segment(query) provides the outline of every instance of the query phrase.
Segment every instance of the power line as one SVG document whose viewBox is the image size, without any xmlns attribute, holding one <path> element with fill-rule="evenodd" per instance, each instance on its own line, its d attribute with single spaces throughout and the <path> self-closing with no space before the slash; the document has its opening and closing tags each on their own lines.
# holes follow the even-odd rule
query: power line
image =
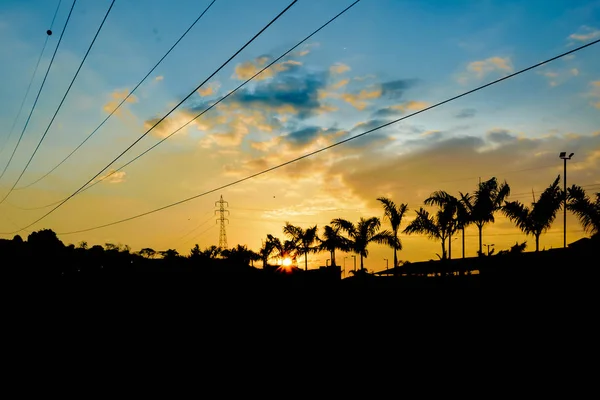
<svg viewBox="0 0 600 400">
<path fill-rule="evenodd" d="M 59 0 L 49 29 L 46 31 L 47 35 L 45 39 L 44 44 L 41 51 L 36 64 L 34 71 L 32 75 L 24 96 L 14 120 L 9 133 L 6 137 L 6 139 L 2 145 L 1 144 L 0 155 L 1 155 L 5 148 L 5 146 L 9 141 L 12 135 L 17 122 L 19 117 L 21 113 L 30 90 L 35 76 L 37 73 L 38 68 L 49 39 L 52 34 L 52 29 L 59 9 L 61 4 L 62 0 Z"/>
<path fill-rule="evenodd" d="M 165 141 L 194 121 L 215 107 L 245 85 L 291 52 L 309 39 L 332 22 L 359 2 L 361 0 L 357 0 L 322 25 L 316 30 L 268 64 L 248 79 L 239 85 L 217 101 L 208 107 L 177 129 L 120 167 L 114 170 L 90 185 L 81 189 L 80 193 L 93 187 L 114 174 L 128 166 Z M 64 200 L 60 200 L 41 207 L 42 209 L 59 203 Z"/>
<path fill-rule="evenodd" d="M 27 169 L 37 152 L 47 134 L 55 119 L 74 83 L 101 30 L 116 0 L 112 0 L 112 1 L 105 15 L 92 40 L 79 66 L 59 104 L 47 127 L 22 171 L 12 187 L 0 202 L 1 205 L 7 197 L 11 194 Z"/>
<path fill-rule="evenodd" d="M 576 52 L 600 42 L 600 39 L 593 41 L 523 69 L 475 88 L 463 93 L 397 119 L 386 123 L 351 137 L 337 142 L 288 161 L 247 176 L 224 185 L 167 205 L 142 213 L 126 218 L 109 223 L 75 231 L 67 232 L 60 234 L 71 234 L 85 232 L 110 226 L 125 222 L 164 210 L 229 187 L 243 182 L 309 157 L 363 136 L 411 117 L 452 101 L 483 89 L 538 67 L 565 56 Z M 28 228 L 44 218 L 57 208 L 55 208 L 48 213 L 21 229 Z M 10 232 L 4 234 L 11 234 L 16 232 Z"/>
<path fill-rule="evenodd" d="M 0 180 L 1 180 L 10 164 L 21 141 L 24 133 L 27 127 L 35 108 L 40 95 L 43 88 L 49 72 L 53 64 L 53 62 L 63 37 L 65 31 L 69 21 L 74 7 L 77 0 L 74 0 L 70 10 L 66 21 L 53 54 L 45 74 L 42 82 L 35 99 L 25 124 L 13 151 L 3 171 L 0 175 Z"/>
<path fill-rule="evenodd" d="M 324 151 L 340 145 L 401 121 L 440 106 L 508 79 L 578 51 L 598 43 L 600 39 L 593 41 L 528 67 L 498 79 L 442 101 L 392 121 L 386 123 L 351 137 L 337 142 L 288 161 L 247 176 L 224 185 L 167 205 L 152 210 L 119 220 L 89 228 L 69 232 L 59 233 L 63 235 L 81 233 L 114 225 L 132 220 L 167 209 L 224 189 L 251 179 L 320 153 Z M 44 216 L 24 227 L 25 229 L 40 221 Z M 5 234 L 11 234 L 16 232 L 10 232 Z"/>
<path fill-rule="evenodd" d="M 130 97 L 151 74 L 179 43 L 196 24 L 216 1 L 217 0 L 213 0 L 196 19 L 170 48 L 150 70 L 129 93 L 109 114 L 83 141 L 62 160 L 46 173 L 36 180 L 26 185 L 19 188 L 15 188 L 14 190 L 21 190 L 30 187 L 39 182 L 52 173 L 66 161 L 86 143 Z M 52 204 L 52 205 L 60 203 L 58 202 Z"/>
<path fill-rule="evenodd" d="M 153 129 L 171 114 L 176 109 L 210 79 L 215 75 L 223 68 L 236 56 L 258 37 L 270 26 L 295 4 L 299 0 L 293 0 L 290 4 L 257 33 L 216 70 L 167 113 L 161 118 L 151 127 L 115 158 L 94 176 L 73 193 L 51 210 L 25 228 L 26 228 L 42 220 L 59 208 L 71 198 L 77 194 L 122 156 L 143 138 Z"/>
</svg>

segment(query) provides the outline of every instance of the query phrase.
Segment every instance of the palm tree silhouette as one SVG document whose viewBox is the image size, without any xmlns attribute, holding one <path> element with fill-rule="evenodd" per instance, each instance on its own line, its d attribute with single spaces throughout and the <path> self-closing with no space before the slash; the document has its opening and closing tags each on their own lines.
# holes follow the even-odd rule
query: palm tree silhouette
<svg viewBox="0 0 600 400">
<path fill-rule="evenodd" d="M 386 230 L 379 232 L 381 225 L 380 219 L 376 217 L 372 217 L 367 219 L 361 217 L 356 226 L 350 221 L 340 218 L 335 219 L 331 221 L 331 225 L 335 228 L 339 228 L 347 233 L 350 246 L 352 251 L 360 255 L 360 264 L 361 270 L 364 269 L 363 258 L 367 258 L 368 254 L 367 246 L 372 242 L 394 246 L 397 244 L 391 231 Z"/>
<path fill-rule="evenodd" d="M 398 232 L 404 215 L 408 209 L 408 204 L 400 204 L 398 207 L 390 198 L 380 197 L 376 199 L 383 204 L 384 210 L 384 218 L 389 221 L 392 229 L 391 232 L 394 237 L 394 245 L 392 246 L 394 254 L 394 268 L 396 268 L 398 264 L 397 255 L 397 251 L 402 249 L 402 245 L 400 240 L 398 237 Z"/>
<path fill-rule="evenodd" d="M 461 200 L 442 190 L 437 191 L 432 193 L 423 203 L 428 206 L 435 205 L 448 210 L 448 212 L 452 213 L 452 218 L 454 222 L 452 228 L 449 233 L 448 240 L 448 258 L 452 258 L 452 236 L 456 230 L 460 229 L 462 232 L 462 244 L 463 246 L 462 257 L 465 258 L 465 229 L 470 222 L 470 216 L 464 201 L 463 198 L 469 198 L 469 194 L 463 195 L 461 193 Z"/>
<path fill-rule="evenodd" d="M 317 231 L 317 227 L 316 225 L 305 230 L 298 226 L 292 225 L 287 221 L 283 229 L 283 233 L 286 234 L 294 245 L 296 254 L 300 256 L 304 254 L 305 262 L 305 270 L 307 270 L 307 255 L 318 251 L 318 247 L 312 245 L 318 240 Z"/>
<path fill-rule="evenodd" d="M 319 239 L 320 243 L 319 248 L 320 251 L 328 251 L 330 254 L 331 262 L 331 266 L 336 267 L 335 250 L 348 251 L 350 250 L 350 245 L 349 240 L 341 235 L 341 227 L 333 227 L 329 225 L 325 225 L 323 233 L 323 238 Z"/>
<path fill-rule="evenodd" d="M 447 257 L 445 242 L 455 228 L 454 211 L 452 207 L 446 204 L 439 209 L 435 215 L 431 215 L 429 212 L 421 207 L 417 212 L 417 217 L 405 228 L 403 232 L 409 234 L 417 233 L 426 235 L 430 238 L 440 240 L 442 248 L 442 259 L 446 259 Z"/>
<path fill-rule="evenodd" d="M 482 232 L 483 228 L 487 223 L 494 222 L 494 212 L 500 210 L 506 198 L 510 193 L 510 187 L 506 182 L 499 184 L 496 178 L 493 177 L 487 181 L 480 182 L 477 189 L 471 197 L 461 196 L 464 204 L 470 215 L 470 221 L 477 226 L 479 235 L 479 256 L 483 256 L 482 245 Z"/>
<path fill-rule="evenodd" d="M 592 201 L 586 194 L 583 188 L 574 184 L 572 187 L 567 189 L 568 195 L 568 201 L 567 206 L 569 210 L 575 214 L 582 226 L 585 232 L 594 237 L 600 237 L 600 192 L 595 193 L 595 201 Z"/>
<path fill-rule="evenodd" d="M 544 190 L 537 202 L 533 202 L 531 209 L 518 201 L 508 202 L 502 207 L 502 212 L 512 221 L 513 221 L 520 230 L 527 235 L 534 235 L 537 253 L 539 250 L 539 237 L 550 228 L 555 219 L 557 213 L 561 206 L 563 194 L 559 186 L 560 174 L 551 185 Z"/>
<path fill-rule="evenodd" d="M 267 239 L 263 243 L 261 248 L 258 253 L 262 261 L 263 269 L 266 269 L 268 266 L 268 261 L 275 250 L 279 251 L 282 247 L 281 243 L 279 238 L 275 237 L 271 234 L 267 234 Z"/>
</svg>

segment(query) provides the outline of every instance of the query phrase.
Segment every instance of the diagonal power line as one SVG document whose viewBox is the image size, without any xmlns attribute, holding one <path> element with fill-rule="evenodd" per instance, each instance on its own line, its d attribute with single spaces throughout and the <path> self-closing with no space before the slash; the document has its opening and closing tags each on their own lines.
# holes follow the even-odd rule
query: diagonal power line
<svg viewBox="0 0 600 400">
<path fill-rule="evenodd" d="M 208 107 L 184 124 L 168 135 L 120 167 L 116 169 L 82 189 L 79 193 L 81 193 L 93 187 L 128 166 L 165 141 L 197 119 L 215 107 L 270 67 L 304 43 L 316 34 L 359 2 L 361 0 L 357 0 L 333 17 L 295 45 L 273 60 L 259 71 Z M 55 205 L 63 201 L 65 199 L 62 199 L 43 206 L 32 208 L 35 209 L 41 209 Z"/>
<path fill-rule="evenodd" d="M 11 188 L 0 201 L 1 205 L 7 197 L 11 194 L 27 169 L 36 154 L 54 121 L 76 79 L 96 40 L 116 0 L 112 0 L 112 1 L 105 15 L 92 40 L 81 62 L 58 106 L 48 125 L 25 166 Z"/>
<path fill-rule="evenodd" d="M 35 99 L 25 124 L 22 130 L 18 140 L 9 159 L 0 176 L 0 181 L 5 173 L 8 167 L 11 163 L 18 147 L 20 143 L 34 111 L 38 100 L 43 88 L 57 52 L 63 37 L 65 31 L 71 16 L 76 0 L 74 0 L 72 5 L 55 49 L 45 74 L 42 82 Z"/>
<path fill-rule="evenodd" d="M 217 0 L 213 0 L 187 29 L 179 38 L 138 83 L 129 93 L 108 115 L 82 142 L 63 159 L 51 169 L 39 178 L 28 184 L 18 188 L 14 188 L 13 190 L 21 190 L 32 186 L 44 179 L 58 168 L 65 162 L 87 142 L 117 111 L 133 94 L 139 87 L 152 73 L 159 65 L 171 52 L 188 33 L 204 15 L 215 2 Z M 51 204 L 58 204 L 60 201 Z"/>
<path fill-rule="evenodd" d="M 164 120 L 176 109 L 195 93 L 201 87 L 224 67 L 234 58 L 257 38 L 274 23 L 295 4 L 299 0 L 293 0 L 287 7 L 278 14 L 238 50 L 216 70 L 168 112 L 155 123 L 144 133 L 101 170 L 78 189 L 55 207 L 23 229 L 25 229 L 34 224 L 42 220 L 59 208 L 69 200 L 76 195 L 120 158 L 129 150 L 134 146 L 159 124 Z"/>
<path fill-rule="evenodd" d="M 26 100 L 32 85 L 34 78 L 37 73 L 38 68 L 47 45 L 49 38 L 52 33 L 52 29 L 61 4 L 62 0 L 59 0 L 53 17 L 50 26 L 49 30 L 46 31 L 47 35 L 45 40 L 29 83 L 24 96 L 14 120 L 8 135 L 6 137 L 3 144 L 1 145 L 0 154 L 1 155 L 10 139 L 14 131 L 15 126 L 22 111 Z"/>
<path fill-rule="evenodd" d="M 246 181 L 312 156 L 332 148 L 361 137 L 378 130 L 432 109 L 501 82 L 504 81 L 558 59 L 598 43 L 600 39 L 593 41 L 533 65 L 520 70 L 511 74 L 457 95 L 405 116 L 381 125 L 346 139 L 337 142 L 288 161 L 247 176 L 196 195 L 169 204 L 155 209 L 126 218 L 101 225 L 74 231 L 57 233 L 61 235 L 73 234 L 90 231 L 107 227 L 129 221 L 167 209 L 190 201 Z M 40 220 L 40 219 L 24 227 L 23 229 L 29 228 Z M 12 234 L 19 231 L 4 233 L 6 234 Z"/>
</svg>

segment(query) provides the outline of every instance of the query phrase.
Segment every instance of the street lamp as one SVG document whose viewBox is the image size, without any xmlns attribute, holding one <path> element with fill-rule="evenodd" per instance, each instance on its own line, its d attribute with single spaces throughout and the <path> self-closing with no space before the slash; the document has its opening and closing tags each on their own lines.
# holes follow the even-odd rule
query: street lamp
<svg viewBox="0 0 600 400">
<path fill-rule="evenodd" d="M 568 157 L 566 156 L 566 152 L 561 152 L 559 155 L 560 158 L 564 160 L 564 173 L 563 177 L 564 185 L 563 202 L 564 220 L 564 242 L 563 247 L 565 248 L 567 247 L 567 243 L 566 234 L 567 236 L 566 227 L 567 223 L 566 220 L 567 198 L 567 179 L 566 175 L 567 173 L 567 160 L 570 160 L 575 153 L 570 153 Z"/>
<path fill-rule="evenodd" d="M 350 256 L 354 259 L 354 271 L 356 271 L 356 256 L 354 255 Z"/>
<path fill-rule="evenodd" d="M 484 246 L 487 246 L 487 254 L 489 257 L 490 253 L 490 246 L 492 247 L 495 245 L 493 244 L 484 244 Z"/>
<path fill-rule="evenodd" d="M 330 266 L 328 264 L 328 262 L 332 259 L 326 259 L 326 267 Z"/>
<path fill-rule="evenodd" d="M 388 268 L 388 259 L 384 258 L 384 259 L 386 262 L 386 271 Z"/>
</svg>

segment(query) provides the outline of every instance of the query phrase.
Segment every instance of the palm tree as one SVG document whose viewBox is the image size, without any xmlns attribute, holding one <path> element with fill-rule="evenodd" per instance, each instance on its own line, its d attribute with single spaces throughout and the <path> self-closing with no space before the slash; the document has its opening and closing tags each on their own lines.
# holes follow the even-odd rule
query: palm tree
<svg viewBox="0 0 600 400">
<path fill-rule="evenodd" d="M 483 256 L 482 245 L 482 232 L 483 228 L 487 223 L 494 222 L 494 213 L 502 208 L 506 198 L 510 193 L 510 187 L 506 182 L 499 184 L 496 178 L 493 177 L 487 181 L 480 182 L 477 189 L 471 197 L 462 196 L 464 204 L 470 215 L 470 221 L 477 226 L 479 234 L 479 248 L 478 255 Z"/>
<path fill-rule="evenodd" d="M 586 194 L 583 188 L 574 184 L 572 187 L 567 189 L 568 195 L 568 200 L 567 207 L 579 220 L 585 232 L 591 235 L 591 236 L 600 237 L 600 192 L 595 193 L 595 201 L 592 201 Z"/>
<path fill-rule="evenodd" d="M 271 234 L 267 234 L 267 239 L 263 243 L 261 248 L 258 253 L 262 261 L 263 269 L 266 269 L 268 266 L 268 260 L 275 250 L 279 251 L 282 246 L 279 238 L 275 237 Z"/>
<path fill-rule="evenodd" d="M 404 215 L 408 209 L 408 204 L 401 204 L 398 206 L 390 199 L 384 197 L 380 197 L 376 199 L 383 204 L 384 210 L 384 218 L 389 221 L 392 229 L 391 232 L 395 239 L 393 248 L 394 252 L 394 268 L 396 268 L 398 264 L 397 255 L 397 251 L 402 249 L 402 245 L 400 240 L 398 237 L 398 232 Z"/>
<path fill-rule="evenodd" d="M 364 269 L 363 258 L 367 258 L 368 254 L 367 246 L 372 242 L 383 244 L 387 244 L 391 246 L 398 246 L 391 231 L 386 230 L 379 232 L 381 225 L 380 219 L 376 217 L 372 217 L 367 219 L 361 217 L 356 226 L 351 222 L 347 220 L 339 218 L 331 221 L 331 225 L 335 228 L 339 228 L 347 233 L 351 250 L 360 255 L 360 264 L 361 270 Z"/>
<path fill-rule="evenodd" d="M 563 193 L 559 186 L 560 174 L 551 185 L 544 190 L 537 202 L 533 202 L 531 209 L 518 201 L 508 202 L 502 207 L 502 212 L 512 221 L 513 221 L 520 230 L 527 235 L 534 235 L 536 244 L 536 252 L 539 252 L 539 238 L 541 234 L 549 229 L 554 221 L 557 213 L 561 207 L 563 197 Z"/>
<path fill-rule="evenodd" d="M 320 251 L 329 251 L 331 260 L 331 266 L 336 267 L 335 250 L 348 251 L 350 250 L 350 244 L 348 239 L 342 236 L 340 232 L 341 228 L 339 227 L 333 227 L 329 225 L 324 226 L 323 239 L 319 238 L 320 243 L 319 248 Z"/>
<path fill-rule="evenodd" d="M 421 207 L 417 212 L 417 217 L 405 228 L 403 232 L 409 234 L 417 233 L 426 235 L 432 239 L 437 239 L 441 241 L 442 251 L 441 259 L 446 259 L 447 257 L 445 242 L 455 228 L 454 214 L 454 210 L 447 205 L 440 208 L 435 215 L 432 215 L 426 210 Z"/>
<path fill-rule="evenodd" d="M 463 202 L 457 198 L 444 191 L 436 191 L 431 194 L 424 202 L 425 205 L 436 205 L 445 210 L 450 214 L 452 221 L 448 234 L 448 258 L 452 259 L 451 245 L 452 247 L 452 234 L 458 229 L 462 229 L 463 233 L 463 259 L 464 257 L 464 228 L 468 222 L 468 212 L 467 212 Z"/>
<path fill-rule="evenodd" d="M 298 226 L 292 225 L 287 221 L 283 229 L 283 233 L 287 235 L 292 243 L 294 244 L 297 255 L 304 255 L 305 261 L 305 270 L 307 270 L 307 255 L 318 251 L 317 247 L 312 245 L 318 240 L 317 231 L 317 227 L 316 225 L 305 230 Z"/>
</svg>

